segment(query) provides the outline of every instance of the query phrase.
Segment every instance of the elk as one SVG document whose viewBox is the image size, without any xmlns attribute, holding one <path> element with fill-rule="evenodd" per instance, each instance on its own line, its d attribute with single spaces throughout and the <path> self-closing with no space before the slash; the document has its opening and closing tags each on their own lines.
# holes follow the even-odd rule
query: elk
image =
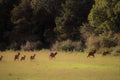
<svg viewBox="0 0 120 80">
<path fill-rule="evenodd" d="M 90 51 L 87 57 L 94 56 L 92 57 L 96 57 L 94 55 L 96 52 L 96 50 L 92 50 L 91 53 Z"/>
<path fill-rule="evenodd" d="M 4 56 L 0 56 L 0 61 L 2 61 L 3 57 Z"/>
<path fill-rule="evenodd" d="M 106 51 L 101 54 L 104 56 L 105 56 L 111 53 L 108 51 Z"/>
<path fill-rule="evenodd" d="M 56 58 L 55 57 L 57 54 L 57 52 L 51 52 L 49 56 L 49 60 L 50 59 Z"/>
<path fill-rule="evenodd" d="M 24 60 L 25 60 L 26 56 L 24 55 L 25 56 L 21 57 L 21 61 Z"/>
<path fill-rule="evenodd" d="M 14 61 L 17 61 L 15 60 L 19 59 L 20 53 L 16 54 L 14 57 Z"/>
<path fill-rule="evenodd" d="M 36 55 L 35 53 L 33 56 L 30 56 L 30 60 L 34 60 Z"/>
</svg>

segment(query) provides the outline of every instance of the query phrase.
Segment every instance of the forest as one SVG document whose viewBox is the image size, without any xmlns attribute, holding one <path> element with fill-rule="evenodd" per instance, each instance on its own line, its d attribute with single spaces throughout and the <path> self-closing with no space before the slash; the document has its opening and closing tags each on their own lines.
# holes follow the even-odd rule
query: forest
<svg viewBox="0 0 120 80">
<path fill-rule="evenodd" d="M 98 51 L 108 50 L 114 53 L 120 53 L 120 0 L 0 0 L 0 49 L 1 51 L 8 50 L 35 50 L 48 49 L 53 50 L 74 51 L 79 51 L 83 52 L 83 51 L 95 49 Z"/>
</svg>

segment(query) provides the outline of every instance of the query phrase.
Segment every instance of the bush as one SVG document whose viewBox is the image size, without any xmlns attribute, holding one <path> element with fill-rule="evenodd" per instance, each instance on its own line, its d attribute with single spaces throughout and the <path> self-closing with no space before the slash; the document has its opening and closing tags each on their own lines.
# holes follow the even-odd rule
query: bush
<svg viewBox="0 0 120 80">
<path fill-rule="evenodd" d="M 120 46 L 120 33 L 116 34 L 114 34 L 114 38 L 116 39 L 117 46 Z"/>
<path fill-rule="evenodd" d="M 81 36 L 84 38 L 85 42 L 89 36 L 90 37 L 94 32 L 94 28 L 92 26 L 91 27 L 89 23 L 83 23 L 85 24 L 81 24 L 83 25 L 79 27 L 82 27 L 80 28 L 80 32 Z"/>
<path fill-rule="evenodd" d="M 100 35 L 100 40 L 101 38 L 100 43 L 101 47 L 104 47 L 109 48 L 117 46 L 117 40 L 114 35 L 113 35 L 110 33 L 106 34 L 104 34 Z"/>
<path fill-rule="evenodd" d="M 74 43 L 73 41 L 74 50 L 77 51 L 82 51 L 83 52 L 85 47 L 81 41 L 75 41 Z"/>
<path fill-rule="evenodd" d="M 102 50 L 100 49 L 107 49 L 108 48 L 111 52 L 111 49 L 109 49 L 117 46 L 120 46 L 120 33 L 114 33 L 110 31 L 104 31 L 100 32 L 102 31 L 98 32 L 98 30 L 94 27 L 89 24 L 90 23 L 86 23 L 82 25 L 80 29 L 80 32 L 81 36 L 84 40 L 84 41 L 86 48 L 85 50 L 88 51 L 92 51 L 90 50 L 96 49 L 96 50 L 101 52 Z"/>
<path fill-rule="evenodd" d="M 64 51 L 73 51 L 74 47 L 72 44 L 72 41 L 70 40 L 65 41 L 61 42 L 61 49 Z"/>
<path fill-rule="evenodd" d="M 21 45 L 21 49 L 27 51 L 32 50 L 36 50 L 41 48 L 39 47 L 43 44 L 38 41 L 34 42 L 27 41 L 25 45 Z"/>
<path fill-rule="evenodd" d="M 88 51 L 95 50 L 95 49 L 99 49 L 100 45 L 100 41 L 99 36 L 94 35 L 97 34 L 95 32 L 95 28 L 88 23 L 86 23 L 82 25 L 80 31 L 81 35 L 84 40 L 85 43 L 85 47 L 83 48 L 87 48 L 84 50 Z"/>
<path fill-rule="evenodd" d="M 120 57 L 120 46 L 116 46 L 115 48 L 114 46 L 112 53 L 114 56 L 118 56 L 119 55 Z"/>
<path fill-rule="evenodd" d="M 15 42 L 11 44 L 8 49 L 15 50 L 20 50 L 20 44 L 16 42 Z"/>
<path fill-rule="evenodd" d="M 72 50 L 79 51 L 83 51 L 84 47 L 83 49 L 81 41 L 77 41 L 65 40 L 67 41 L 58 42 L 57 40 L 55 44 L 53 44 L 52 49 L 53 50 L 57 50 L 70 51 L 74 51 Z"/>
<path fill-rule="evenodd" d="M 91 36 L 87 38 L 86 45 L 87 49 L 90 50 L 99 49 L 100 47 L 100 38 L 99 37 L 94 35 L 93 33 L 92 35 L 89 35 Z"/>
<path fill-rule="evenodd" d="M 113 51 L 112 48 L 98 48 L 100 49 L 96 52 L 99 54 L 103 54 L 102 53 L 107 51 L 111 53 Z"/>
</svg>

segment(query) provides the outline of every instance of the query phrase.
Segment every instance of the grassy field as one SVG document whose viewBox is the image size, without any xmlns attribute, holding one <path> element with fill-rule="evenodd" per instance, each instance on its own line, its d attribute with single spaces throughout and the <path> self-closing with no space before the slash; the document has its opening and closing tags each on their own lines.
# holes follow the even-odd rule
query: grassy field
<svg viewBox="0 0 120 80">
<path fill-rule="evenodd" d="M 68 53 L 62 52 L 58 52 L 58 55 L 57 55 L 55 60 L 49 60 L 49 55 L 50 51 L 44 50 L 40 51 L 28 52 L 21 51 L 21 56 L 24 55 L 26 55 L 26 60 L 24 61 L 19 61 L 21 60 L 14 61 L 14 55 L 17 54 L 17 50 L 16 52 L 12 51 L 0 52 L 0 55 L 2 55 L 4 56 L 3 61 L 0 62 L 0 80 L 120 80 L 120 56 L 110 56 L 112 55 L 106 56 L 104 57 L 98 54 L 95 55 L 95 58 L 86 58 L 87 54 L 85 54 L 78 52 L 72 52 L 74 53 L 66 52 Z M 35 53 L 36 55 L 36 59 L 32 61 L 31 61 L 29 57 Z"/>
</svg>

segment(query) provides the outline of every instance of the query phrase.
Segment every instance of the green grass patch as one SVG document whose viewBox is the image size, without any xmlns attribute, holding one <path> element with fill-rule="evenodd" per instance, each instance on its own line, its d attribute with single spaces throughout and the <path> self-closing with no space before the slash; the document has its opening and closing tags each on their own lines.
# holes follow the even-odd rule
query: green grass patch
<svg viewBox="0 0 120 80">
<path fill-rule="evenodd" d="M 14 56 L 17 52 L 12 51 L 0 52 L 0 55 L 2 55 L 4 56 L 3 61 L 0 62 L 0 80 L 75 80 L 73 79 L 78 80 L 120 80 L 120 56 L 106 56 L 104 57 L 98 54 L 95 55 L 95 58 L 90 57 L 90 58 L 85 57 L 87 56 L 86 52 L 85 54 L 77 52 L 58 52 L 58 54 L 55 59 L 51 60 L 49 60 L 49 55 L 50 51 L 46 50 L 43 50 L 41 51 L 27 52 L 21 51 L 21 56 L 24 55 L 26 55 L 26 60 L 24 61 L 19 61 L 21 60 L 15 61 L 14 60 Z M 36 59 L 32 61 L 29 59 L 32 54 L 36 53 Z"/>
</svg>

